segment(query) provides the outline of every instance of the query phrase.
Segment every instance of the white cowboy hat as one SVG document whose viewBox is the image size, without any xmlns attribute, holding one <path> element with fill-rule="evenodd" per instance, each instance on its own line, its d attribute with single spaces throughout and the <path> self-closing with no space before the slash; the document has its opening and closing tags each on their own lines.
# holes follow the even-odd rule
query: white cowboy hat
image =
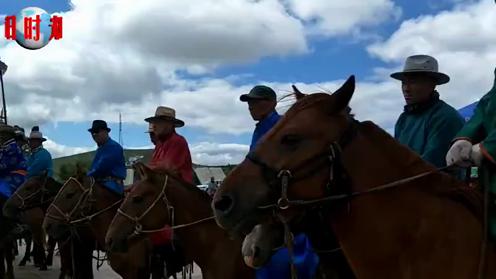
<svg viewBox="0 0 496 279">
<path fill-rule="evenodd" d="M 397 72 L 390 75 L 393 78 L 399 80 L 403 80 L 406 75 L 414 73 L 421 73 L 435 78 L 437 85 L 448 83 L 450 79 L 449 76 L 443 73 L 439 72 L 438 67 L 438 63 L 436 59 L 428 55 L 414 55 L 407 58 L 402 72 Z"/>
<path fill-rule="evenodd" d="M 168 107 L 162 106 L 157 107 L 157 108 L 154 116 L 146 118 L 145 121 L 147 122 L 151 122 L 151 121 L 160 119 L 172 121 L 173 122 L 175 127 L 181 127 L 185 126 L 183 121 L 176 118 L 176 114 L 174 109 Z"/>
<path fill-rule="evenodd" d="M 37 139 L 41 140 L 42 142 L 46 141 L 46 137 L 45 139 L 42 134 L 39 130 L 39 128 L 38 126 L 34 126 L 32 129 L 28 138 L 28 140 Z"/>
</svg>

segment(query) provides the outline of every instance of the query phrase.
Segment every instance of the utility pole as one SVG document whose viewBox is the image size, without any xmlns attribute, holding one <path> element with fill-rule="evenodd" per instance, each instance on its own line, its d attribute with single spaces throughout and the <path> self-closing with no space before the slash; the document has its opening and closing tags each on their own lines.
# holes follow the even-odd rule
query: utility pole
<svg viewBox="0 0 496 279">
<path fill-rule="evenodd" d="M 6 64 L 0 60 L 0 82 L 2 93 L 2 105 L 3 105 L 2 109 L 2 113 L 1 117 L 4 123 L 7 124 L 7 114 L 6 105 L 5 94 L 4 89 L 3 76 L 7 70 L 7 68 L 8 68 Z"/>
</svg>

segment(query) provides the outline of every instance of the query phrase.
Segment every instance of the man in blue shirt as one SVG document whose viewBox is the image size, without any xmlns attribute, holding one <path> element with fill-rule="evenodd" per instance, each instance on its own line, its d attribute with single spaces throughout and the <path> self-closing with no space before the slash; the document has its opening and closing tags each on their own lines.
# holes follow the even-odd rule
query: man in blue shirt
<svg viewBox="0 0 496 279">
<path fill-rule="evenodd" d="M 53 175 L 53 166 L 51 154 L 43 147 L 43 142 L 46 141 L 42 134 L 39 130 L 39 126 L 34 126 L 31 131 L 30 135 L 28 138 L 28 142 L 31 152 L 31 154 L 28 159 L 28 173 L 27 178 L 35 176 L 44 175 L 46 171 L 47 176 L 52 177 Z"/>
<path fill-rule="evenodd" d="M 27 165 L 25 158 L 15 140 L 15 129 L 7 124 L 0 123 L 0 204 L 8 199 L 17 189 L 21 185 L 25 182 Z"/>
<path fill-rule="evenodd" d="M 240 96 L 241 102 L 247 102 L 250 113 L 253 119 L 258 122 L 254 131 L 249 151 L 253 151 L 261 138 L 274 126 L 281 117 L 275 109 L 277 104 L 276 94 L 272 88 L 262 85 L 257 85 L 248 93 Z M 307 278 L 313 278 L 316 272 L 318 261 L 318 257 L 312 250 L 308 239 L 305 234 L 300 234 L 295 236 L 294 241 L 294 253 L 295 263 L 298 273 L 298 278 L 306 279 Z M 275 279 L 279 278 L 284 279 L 289 278 L 290 270 L 290 262 L 289 253 L 286 248 L 281 248 L 271 258 L 267 265 L 257 270 L 256 273 L 257 279 L 268 278 Z"/>
<path fill-rule="evenodd" d="M 111 130 L 103 120 L 94 120 L 91 128 L 88 129 L 98 146 L 93 162 L 87 175 L 95 178 L 99 182 L 103 184 L 104 186 L 118 194 L 123 194 L 124 188 L 123 181 L 126 177 L 126 169 L 123 148 L 116 142 L 110 138 L 109 133 Z"/>
<path fill-rule="evenodd" d="M 244 94 L 239 97 L 242 102 L 247 102 L 250 113 L 253 119 L 258 122 L 252 136 L 252 140 L 250 146 L 250 152 L 254 149 L 257 143 L 263 135 L 267 133 L 277 122 L 281 117 L 275 109 L 277 104 L 276 97 L 276 93 L 269 87 L 261 85 L 256 85 L 248 94 Z"/>
</svg>

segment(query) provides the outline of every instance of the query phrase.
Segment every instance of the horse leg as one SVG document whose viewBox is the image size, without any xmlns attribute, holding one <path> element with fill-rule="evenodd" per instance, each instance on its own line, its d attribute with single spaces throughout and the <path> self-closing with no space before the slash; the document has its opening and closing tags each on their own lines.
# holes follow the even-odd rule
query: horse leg
<svg viewBox="0 0 496 279">
<path fill-rule="evenodd" d="M 26 246 L 24 256 L 21 261 L 20 260 L 19 266 L 25 266 L 28 261 L 31 262 L 31 247 L 32 241 L 31 243 L 31 238 L 27 237 L 25 239 Z M 18 241 L 22 241 L 22 237 L 21 239 Z M 17 245 L 17 240 L 16 243 Z"/>
<path fill-rule="evenodd" d="M 35 244 L 36 249 L 34 254 L 37 259 L 38 257 L 39 265 L 39 270 L 42 271 L 46 271 L 47 269 L 46 260 L 46 256 L 45 251 L 43 246 L 38 244 Z"/>
<path fill-rule="evenodd" d="M 69 244 L 68 241 L 61 241 L 59 242 L 58 242 L 60 258 L 61 267 L 60 272 L 59 279 L 65 279 L 66 277 L 73 278 L 74 278 L 72 262 L 72 255 L 70 242 Z"/>
<path fill-rule="evenodd" d="M 13 241 L 8 241 L 8 243 L 6 243 L 5 250 L 5 260 L 7 269 L 6 278 L 9 279 L 13 279 L 15 278 L 14 273 L 13 263 L 15 259 L 14 258 L 14 244 L 15 240 Z"/>
<path fill-rule="evenodd" d="M 53 256 L 56 244 L 56 240 L 51 237 L 48 237 L 48 242 L 47 247 L 48 253 L 46 258 L 46 262 L 47 266 L 52 266 L 53 262 Z M 60 250 L 60 247 L 59 248 Z"/>
<path fill-rule="evenodd" d="M 5 274 L 6 276 L 5 269 L 5 254 L 6 248 L 4 243 L 0 249 L 0 279 L 5 279 Z"/>
<path fill-rule="evenodd" d="M 89 245 L 83 241 L 81 242 L 76 239 L 71 239 L 72 245 L 72 251 L 73 269 L 75 278 L 79 279 L 93 279 L 93 270 L 92 261 L 93 245 Z"/>
</svg>

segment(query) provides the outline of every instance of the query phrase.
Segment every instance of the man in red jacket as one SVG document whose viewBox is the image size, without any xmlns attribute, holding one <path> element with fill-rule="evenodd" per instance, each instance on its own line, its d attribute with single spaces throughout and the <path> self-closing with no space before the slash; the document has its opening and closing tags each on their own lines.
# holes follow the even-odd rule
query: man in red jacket
<svg viewBox="0 0 496 279">
<path fill-rule="evenodd" d="M 191 156 L 187 142 L 182 136 L 176 133 L 175 128 L 184 127 L 184 122 L 176 118 L 174 109 L 162 106 L 159 106 L 154 116 L 144 119 L 153 125 L 153 127 L 156 144 L 149 166 L 155 169 L 165 169 L 177 173 L 180 178 L 189 183 L 193 183 L 193 172 Z"/>
<path fill-rule="evenodd" d="M 171 171 L 179 176 L 180 178 L 189 183 L 193 183 L 193 172 L 191 156 L 188 145 L 184 137 L 176 133 L 175 128 L 184 127 L 184 122 L 176 118 L 175 110 L 169 107 L 159 106 L 156 110 L 155 115 L 144 120 L 150 124 L 150 129 L 153 134 L 150 135 L 155 147 L 149 166 L 154 169 L 158 170 L 162 169 Z M 164 230 L 150 235 L 150 239 L 156 251 L 160 253 L 167 250 L 169 245 L 172 243 L 173 235 L 172 229 L 167 225 Z M 164 261 L 159 260 L 161 265 Z"/>
</svg>

